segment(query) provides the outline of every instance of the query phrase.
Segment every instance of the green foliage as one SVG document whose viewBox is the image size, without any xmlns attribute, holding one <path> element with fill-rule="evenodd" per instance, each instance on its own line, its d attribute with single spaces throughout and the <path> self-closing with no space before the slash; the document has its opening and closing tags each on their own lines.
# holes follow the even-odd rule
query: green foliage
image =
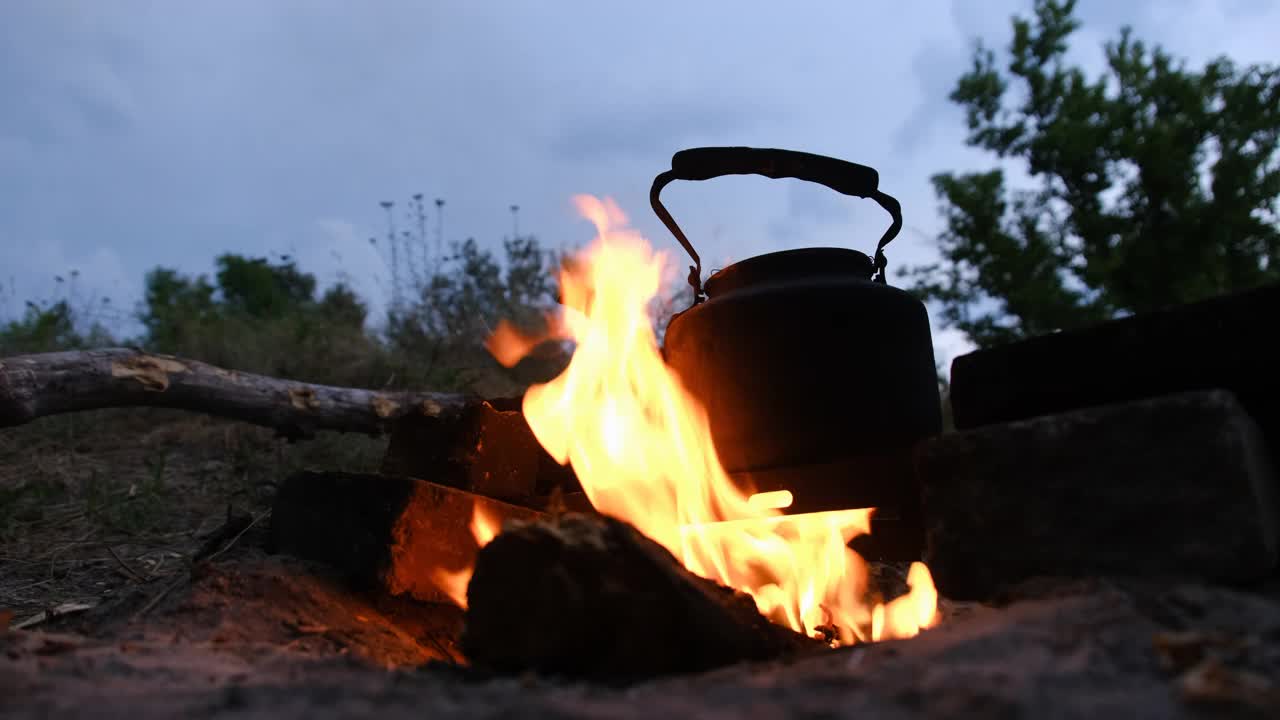
<svg viewBox="0 0 1280 720">
<path fill-rule="evenodd" d="M 364 330 L 366 307 L 348 286 L 336 285 L 317 298 L 315 277 L 298 269 L 294 262 L 286 258 L 276 261 L 225 254 L 217 258 L 214 283 L 204 276 L 188 277 L 166 268 L 156 268 L 147 274 L 145 294 L 139 317 L 147 332 L 142 344 L 155 351 L 194 357 L 231 368 L 319 382 L 360 381 L 368 385 L 378 361 L 376 344 Z"/>
<path fill-rule="evenodd" d="M 542 322 L 541 313 L 549 308 L 556 298 L 550 256 L 542 251 L 535 237 L 521 237 L 504 241 L 505 263 L 500 263 L 491 252 L 481 249 L 472 238 L 455 245 L 452 253 L 437 271 L 418 287 L 414 304 L 391 308 L 389 336 L 393 344 L 416 344 L 421 339 L 444 345 L 473 345 L 483 341 L 501 319 L 508 319 L 527 328 Z"/>
<path fill-rule="evenodd" d="M 294 262 L 285 259 L 276 265 L 263 258 L 247 258 L 237 255 L 225 254 L 216 258 L 218 288 L 223 312 L 258 318 L 264 318 L 311 308 L 314 303 L 316 281 L 313 275 L 300 272 Z"/>
<path fill-rule="evenodd" d="M 483 344 L 500 321 L 507 320 L 534 334 L 546 328 L 546 317 L 555 302 L 554 255 L 543 250 L 534 236 L 519 236 L 505 239 L 503 245 L 504 257 L 500 260 L 490 251 L 480 248 L 474 239 L 454 244 L 451 253 L 439 262 L 434 272 L 416 281 L 411 301 L 389 309 L 386 338 L 391 351 L 408 362 L 398 370 L 402 373 L 431 373 L 460 382 L 460 372 L 479 368 L 498 369 Z"/>
<path fill-rule="evenodd" d="M 530 235 L 505 240 L 501 259 L 471 239 L 455 244 L 452 254 L 440 260 L 431 274 L 415 273 L 412 297 L 390 307 L 385 330 L 379 334 L 366 328 L 367 308 L 363 300 L 344 283 L 329 288 L 317 297 L 317 280 L 288 259 L 249 258 L 228 254 L 217 257 L 214 278 L 185 276 L 164 267 L 147 273 L 144 301 L 138 315 L 147 332 L 142 344 L 153 350 L 197 358 L 231 368 L 317 382 L 369 386 L 457 387 L 462 381 L 460 370 L 496 367 L 482 344 L 499 321 L 507 318 L 535 331 L 554 300 L 553 258 Z"/>
<path fill-rule="evenodd" d="M 557 300 L 557 268 L 566 260 L 560 253 L 544 250 L 535 236 L 512 233 L 497 253 L 484 248 L 473 238 L 452 244 L 447 255 L 429 255 L 424 203 L 416 195 L 411 216 L 417 231 L 389 232 L 387 244 L 370 241 L 387 252 L 394 288 L 384 325 L 370 329 L 366 302 L 342 282 L 319 292 L 316 278 L 287 257 L 271 258 L 224 254 L 215 258 L 215 271 L 208 275 L 186 275 L 172 268 L 157 267 L 145 274 L 143 299 L 135 312 L 144 332 L 134 343 L 153 351 L 194 358 L 231 369 L 343 386 L 465 389 L 502 396 L 555 376 L 568 361 L 568 346 L 559 342 L 544 343 L 514 368 L 501 368 L 484 345 L 500 322 L 510 321 L 529 334 L 544 332 Z M 85 321 L 69 302 L 29 306 L 26 316 L 0 328 L 0 353 L 32 352 L 118 344 L 107 334 L 95 331 L 83 335 L 77 328 Z M 682 285 L 674 296 L 657 299 L 653 308 L 660 334 L 671 314 L 690 305 L 691 293 Z"/>
<path fill-rule="evenodd" d="M 0 355 L 35 353 L 100 346 L 111 342 L 109 333 L 99 324 L 92 322 L 86 332 L 77 327 L 77 314 L 68 300 L 63 299 L 55 302 L 39 303 L 27 301 L 23 316 L 19 319 L 9 321 L 0 327 Z"/>
<path fill-rule="evenodd" d="M 998 68 L 995 53 L 979 44 L 969 71 L 958 80 L 950 98 L 965 109 L 970 143 L 1004 160 L 1021 159 L 1038 187 L 1011 191 L 1000 170 L 967 174 L 942 173 L 932 178 L 947 226 L 938 239 L 943 263 L 909 269 L 917 291 L 940 306 L 943 320 L 983 346 L 1187 302 L 1280 278 L 1280 67 L 1239 66 L 1221 57 L 1194 71 L 1158 47 L 1147 47 L 1127 29 L 1105 47 L 1107 70 L 1095 80 L 1065 62 L 1068 38 L 1080 25 L 1073 15 L 1075 0 L 1036 0 L 1033 19 L 1015 18 L 1006 69 Z"/>
<path fill-rule="evenodd" d="M 44 307 L 32 302 L 26 304 L 25 313 L 21 319 L 8 322 L 0 336 L 7 350 L 13 348 L 12 352 L 41 352 L 54 349 L 76 347 L 81 341 L 75 331 L 71 309 L 66 301 L 60 301 Z"/>
<path fill-rule="evenodd" d="M 160 351 L 175 352 L 191 342 L 190 334 L 201 332 L 214 321 L 217 315 L 214 297 L 215 288 L 203 277 L 188 278 L 171 269 L 158 267 L 147 273 L 144 280 L 144 293 L 143 308 L 139 313 L 139 318 L 146 330 L 146 343 Z"/>
</svg>

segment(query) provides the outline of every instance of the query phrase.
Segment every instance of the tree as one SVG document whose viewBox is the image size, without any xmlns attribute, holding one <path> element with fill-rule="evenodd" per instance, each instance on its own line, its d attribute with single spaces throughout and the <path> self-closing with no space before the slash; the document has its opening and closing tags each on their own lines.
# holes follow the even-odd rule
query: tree
<svg viewBox="0 0 1280 720">
<path fill-rule="evenodd" d="M 497 368 L 483 344 L 502 319 L 512 322 L 534 335 L 545 328 L 546 316 L 554 306 L 556 289 L 554 276 L 555 254 L 543 250 L 535 236 L 506 237 L 503 242 L 504 256 L 500 259 L 471 238 L 453 245 L 451 253 L 440 260 L 432 274 L 416 281 L 410 301 L 389 309 L 386 335 L 389 345 L 400 355 L 413 358 L 416 365 L 445 372 L 462 368 Z M 554 366 L 560 362 L 556 356 L 550 362 Z"/>
<path fill-rule="evenodd" d="M 23 318 L 0 324 L 0 356 L 12 354 L 45 352 L 101 346 L 112 342 L 109 333 L 98 323 L 92 323 L 85 334 L 77 329 L 76 312 L 67 300 L 63 299 L 55 302 L 38 303 L 27 301 Z"/>
<path fill-rule="evenodd" d="M 183 276 L 173 269 L 158 267 L 146 273 L 144 281 L 144 299 L 137 316 L 145 328 L 146 342 L 151 348 L 167 352 L 177 352 L 183 349 L 185 338 L 190 333 L 205 327 L 215 319 L 217 311 L 214 298 L 215 288 L 202 276 L 194 279 Z"/>
<path fill-rule="evenodd" d="M 313 274 L 301 272 L 294 262 L 285 257 L 275 265 L 266 258 L 248 258 L 233 254 L 223 254 L 216 259 L 217 271 L 216 276 L 221 297 L 221 304 L 226 311 L 239 313 L 258 318 L 265 318 L 312 308 L 317 281 Z"/>
<path fill-rule="evenodd" d="M 315 296 L 317 282 L 314 275 L 299 270 L 293 261 L 286 258 L 274 264 L 266 258 L 249 258 L 234 254 L 223 254 L 216 258 L 215 286 L 204 276 L 188 277 L 168 268 L 158 267 L 146 274 L 143 306 L 139 309 L 139 318 L 147 330 L 146 343 L 153 349 L 170 352 L 180 352 L 187 334 L 205 332 L 212 326 L 231 320 L 264 323 L 285 319 L 304 329 L 316 323 L 359 330 L 363 328 L 367 312 L 364 304 L 349 287 L 340 283 L 328 289 L 318 300 Z"/>
<path fill-rule="evenodd" d="M 372 382 L 374 375 L 387 376 L 377 366 L 379 350 L 364 329 L 367 307 L 349 287 L 338 283 L 316 298 L 317 280 L 285 256 L 276 261 L 224 253 L 215 259 L 216 269 L 213 283 L 204 275 L 189 277 L 167 268 L 155 268 L 146 275 L 144 300 L 138 315 L 146 330 L 142 343 L 150 350 L 194 357 L 231 368 L 322 382 Z"/>
<path fill-rule="evenodd" d="M 1118 39 L 1105 45 L 1106 70 L 1094 80 L 1065 60 L 1070 35 L 1078 28 L 1074 0 L 1035 0 L 1033 19 L 1015 17 L 1005 71 L 997 67 L 996 54 L 978 43 L 969 71 L 959 78 L 949 98 L 966 110 L 969 145 L 993 152 L 1001 160 L 1022 160 L 1035 187 L 1010 190 L 1001 170 L 964 174 L 942 173 L 931 178 L 947 225 L 938 240 L 942 262 L 906 270 L 917 292 L 940 308 L 943 322 L 964 332 L 977 346 L 988 346 L 1132 313 L 1148 311 L 1250 287 L 1280 277 L 1280 67 L 1239 66 L 1222 56 L 1193 71 L 1158 46 L 1148 47 L 1124 27 Z"/>
</svg>

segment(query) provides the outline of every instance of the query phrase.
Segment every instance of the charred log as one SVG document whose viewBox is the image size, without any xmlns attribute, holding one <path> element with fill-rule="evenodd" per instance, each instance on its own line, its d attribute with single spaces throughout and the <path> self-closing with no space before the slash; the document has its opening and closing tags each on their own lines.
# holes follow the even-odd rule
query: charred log
<svg viewBox="0 0 1280 720">
<path fill-rule="evenodd" d="M 610 517 L 567 514 L 557 519 L 513 524 L 480 551 L 467 595 L 469 605 L 462 649 L 475 666 L 499 672 L 532 672 L 621 683 L 676 673 L 703 671 L 741 661 L 760 661 L 824 649 L 824 644 L 766 620 L 751 597 L 690 573 L 665 549 L 626 523 Z"/>
<path fill-rule="evenodd" d="M 269 549 L 335 567 L 355 587 L 380 590 L 394 596 L 405 595 L 424 602 L 453 602 L 439 582 L 439 572 L 457 573 L 473 566 L 478 546 L 471 527 L 477 511 L 499 523 L 512 519 L 530 520 L 541 516 L 538 512 L 418 479 L 388 475 L 306 471 L 292 475 L 281 485 L 272 509 Z"/>
<path fill-rule="evenodd" d="M 461 394 L 432 392 L 386 392 L 312 384 L 229 370 L 193 360 L 123 348 L 60 352 L 0 358 L 0 427 L 14 426 L 56 414 L 105 408 L 146 406 L 182 409 L 239 420 L 271 428 L 292 439 L 309 437 L 319 430 L 383 434 L 395 420 L 409 416 L 445 418 L 484 404 L 481 398 Z"/>
<path fill-rule="evenodd" d="M 541 446 L 519 409 L 503 409 L 516 403 L 504 400 L 494 400 L 468 407 L 448 417 L 413 416 L 401 418 L 394 423 L 381 471 L 387 474 L 424 478 L 440 484 L 523 505 L 540 506 L 553 491 L 570 492 L 579 488 L 573 471 L 558 464 Z"/>
</svg>

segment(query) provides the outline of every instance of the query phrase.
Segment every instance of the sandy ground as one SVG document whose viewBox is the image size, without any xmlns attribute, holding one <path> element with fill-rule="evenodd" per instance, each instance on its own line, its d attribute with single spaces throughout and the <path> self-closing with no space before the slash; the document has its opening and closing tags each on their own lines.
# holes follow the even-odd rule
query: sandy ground
<svg viewBox="0 0 1280 720">
<path fill-rule="evenodd" d="M 168 593 L 144 618 L 135 616 L 147 593 L 128 594 L 98 609 L 48 623 L 45 630 L 0 633 L 0 710 L 5 718 L 98 717 L 343 717 L 377 712 L 379 717 L 592 717 L 625 718 L 680 717 L 919 717 L 1090 718 L 1275 717 L 1280 707 L 1280 590 L 1265 594 L 1191 585 L 1153 586 L 1101 581 L 1040 587 L 1004 607 L 965 607 L 917 638 L 837 650 L 800 661 L 733 666 L 705 674 L 659 679 L 623 689 L 531 676 L 487 677 L 460 664 L 451 643 L 463 619 L 459 612 L 357 596 L 323 578 L 323 570 L 248 548 Z"/>
<path fill-rule="evenodd" d="M 848 648 L 793 662 L 737 666 L 699 675 L 659 679 L 627 688 L 589 686 L 566 679 L 527 676 L 491 677 L 467 667 L 455 643 L 465 618 L 460 610 L 353 592 L 328 576 L 326 569 L 262 551 L 272 487 L 285 473 L 303 466 L 367 471 L 377 465 L 383 443 L 359 438 L 329 438 L 289 447 L 252 428 L 182 415 L 102 412 L 0 433 L 0 674 L 1 717 L 158 717 L 315 718 L 375 714 L 379 717 L 733 717 L 923 717 L 1080 718 L 1280 717 L 1280 585 L 1241 588 L 1113 580 L 1032 583 L 991 607 L 949 604 L 943 624 L 913 639 Z"/>
</svg>

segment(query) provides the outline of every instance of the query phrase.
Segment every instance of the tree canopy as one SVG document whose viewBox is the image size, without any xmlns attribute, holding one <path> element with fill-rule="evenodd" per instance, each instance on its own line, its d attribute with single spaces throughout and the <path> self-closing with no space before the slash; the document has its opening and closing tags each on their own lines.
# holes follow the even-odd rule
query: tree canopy
<svg viewBox="0 0 1280 720">
<path fill-rule="evenodd" d="M 1067 61 L 1068 40 L 1079 27 L 1074 0 L 1036 0 L 1032 18 L 1015 17 L 1003 67 L 994 51 L 978 42 L 968 71 L 958 79 L 949 98 L 965 109 L 969 145 L 989 151 L 1002 161 L 1022 161 L 1033 186 L 1011 189 L 1002 169 L 971 173 L 940 173 L 932 178 L 946 226 L 937 240 L 942 262 L 906 270 L 915 290 L 941 310 L 941 319 L 981 347 L 1183 303 L 1280 279 L 1280 67 L 1256 65 L 1241 66 L 1222 56 L 1197 69 L 1134 37 L 1129 27 L 1104 46 L 1106 69 L 1095 79 Z"/>
</svg>

